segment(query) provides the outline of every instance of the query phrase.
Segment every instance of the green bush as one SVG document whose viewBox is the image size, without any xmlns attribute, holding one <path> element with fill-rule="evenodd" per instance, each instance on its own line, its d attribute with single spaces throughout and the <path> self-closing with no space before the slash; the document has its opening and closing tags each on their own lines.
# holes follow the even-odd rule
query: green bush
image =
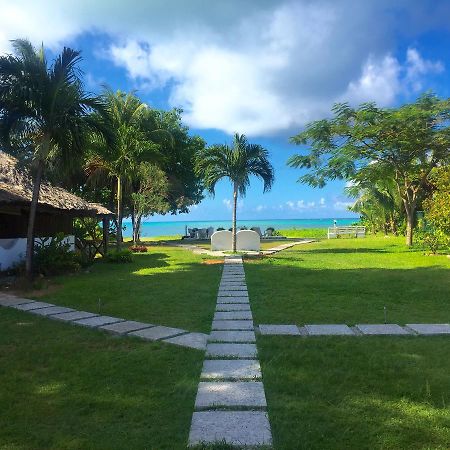
<svg viewBox="0 0 450 450">
<path fill-rule="evenodd" d="M 430 251 L 432 254 L 436 254 L 439 250 L 444 249 L 448 249 L 450 244 L 450 239 L 442 230 L 433 228 L 429 228 L 422 231 L 416 231 L 416 241 L 419 246 L 423 249 Z"/>
<path fill-rule="evenodd" d="M 133 255 L 131 251 L 127 249 L 117 251 L 117 250 L 110 251 L 105 257 L 106 261 L 110 263 L 131 263 L 133 260 Z"/>
<path fill-rule="evenodd" d="M 80 265 L 76 253 L 72 251 L 70 244 L 64 241 L 65 237 L 63 234 L 57 234 L 55 237 L 42 239 L 36 242 L 34 254 L 34 268 L 37 273 L 47 276 L 60 274 L 68 272 L 72 272 L 80 269 Z"/>
</svg>

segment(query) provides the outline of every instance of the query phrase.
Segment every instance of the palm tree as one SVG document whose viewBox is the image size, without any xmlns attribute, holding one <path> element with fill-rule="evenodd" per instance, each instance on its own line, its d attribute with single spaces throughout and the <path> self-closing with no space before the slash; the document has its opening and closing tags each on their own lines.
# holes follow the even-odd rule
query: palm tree
<svg viewBox="0 0 450 450">
<path fill-rule="evenodd" d="M 62 52 L 55 60 L 52 65 L 48 66 L 43 47 L 37 50 L 26 40 L 14 40 L 13 45 L 14 53 L 0 57 L 0 127 L 1 135 L 6 150 L 19 147 L 21 154 L 30 160 L 35 170 L 32 199 L 30 207 L 27 237 L 26 264 L 26 273 L 30 280 L 32 276 L 32 261 L 34 249 L 34 227 L 41 182 L 48 163 L 57 163 L 62 167 L 70 167 L 74 161 L 80 158 L 84 150 L 88 134 L 104 132 L 99 121 L 94 122 L 90 113 L 94 110 L 102 112 L 102 103 L 98 99 L 85 94 L 82 83 L 78 74 L 77 65 L 80 61 L 80 52 L 65 47 Z"/>
<path fill-rule="evenodd" d="M 274 181 L 274 169 L 268 158 L 268 151 L 260 145 L 254 144 L 250 144 L 245 136 L 235 133 L 232 146 L 224 145 L 217 145 L 207 148 L 199 154 L 196 165 L 198 173 L 202 176 L 205 186 L 212 196 L 215 194 L 215 187 L 218 181 L 224 178 L 228 178 L 231 182 L 233 186 L 232 245 L 232 251 L 236 253 L 236 215 L 238 194 L 243 198 L 250 183 L 250 176 L 254 175 L 262 180 L 264 185 L 264 192 L 270 190 Z"/>
<path fill-rule="evenodd" d="M 139 172 L 139 165 L 145 162 L 155 162 L 158 158 L 159 145 L 151 139 L 157 138 L 159 131 L 147 105 L 141 102 L 133 93 L 115 92 L 107 89 L 102 96 L 107 108 L 110 127 L 116 132 L 115 146 L 110 146 L 103 140 L 92 142 L 90 154 L 87 161 L 86 170 L 90 181 L 99 184 L 106 178 L 114 180 L 115 185 L 117 232 L 117 247 L 120 248 L 122 241 L 123 202 L 124 190 L 130 190 L 133 181 Z"/>
</svg>

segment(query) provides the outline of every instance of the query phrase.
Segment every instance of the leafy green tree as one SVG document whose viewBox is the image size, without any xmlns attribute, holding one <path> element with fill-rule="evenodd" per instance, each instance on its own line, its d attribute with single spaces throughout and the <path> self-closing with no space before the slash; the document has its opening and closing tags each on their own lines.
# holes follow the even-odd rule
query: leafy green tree
<svg viewBox="0 0 450 450">
<path fill-rule="evenodd" d="M 274 169 L 268 158 L 268 151 L 260 145 L 249 143 L 244 135 L 235 134 L 232 146 L 224 145 L 217 145 L 207 148 L 199 154 L 197 161 L 197 168 L 198 172 L 203 178 L 206 187 L 213 196 L 217 182 L 224 178 L 228 178 L 231 182 L 233 186 L 232 245 L 232 251 L 236 253 L 236 216 L 238 195 L 245 196 L 252 175 L 262 179 L 264 186 L 264 192 L 270 190 L 274 181 Z"/>
<path fill-rule="evenodd" d="M 80 53 L 66 47 L 49 67 L 43 47 L 36 51 L 28 40 L 16 40 L 12 42 L 15 53 L 0 57 L 0 130 L 5 149 L 16 153 L 31 162 L 34 168 L 34 183 L 29 215 L 26 256 L 26 272 L 30 279 L 32 275 L 32 261 L 34 249 L 34 228 L 41 181 L 49 164 L 58 164 L 60 168 L 70 169 L 73 163 L 82 158 L 88 136 L 94 133 L 99 141 L 104 141 L 108 130 L 100 116 L 99 120 L 92 120 L 92 111 L 102 112 L 104 105 L 99 99 L 87 95 L 84 91 L 77 66 L 81 59 Z"/>
<path fill-rule="evenodd" d="M 306 168 L 310 172 L 300 178 L 301 182 L 320 187 L 324 186 L 327 180 L 342 179 L 357 181 L 372 180 L 375 173 L 383 178 L 388 177 L 394 182 L 402 201 L 407 223 L 406 244 L 412 246 L 414 218 L 417 205 L 424 195 L 431 171 L 437 166 L 450 159 L 450 130 L 448 125 L 450 117 L 450 101 L 437 98 L 434 94 L 425 94 L 415 102 L 393 109 L 378 108 L 374 103 L 366 103 L 355 109 L 344 103 L 336 104 L 333 108 L 334 117 L 309 123 L 305 130 L 292 138 L 292 142 L 301 145 L 308 145 L 307 155 L 295 155 L 289 159 L 288 164 L 293 167 Z"/>
</svg>

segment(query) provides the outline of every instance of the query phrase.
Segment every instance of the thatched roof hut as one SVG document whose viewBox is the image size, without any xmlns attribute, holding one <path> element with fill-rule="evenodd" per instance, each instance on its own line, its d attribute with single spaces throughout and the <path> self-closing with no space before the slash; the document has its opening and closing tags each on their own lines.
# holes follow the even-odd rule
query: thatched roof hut
<svg viewBox="0 0 450 450">
<path fill-rule="evenodd" d="M 0 211 L 4 210 L 21 208 L 28 209 L 31 203 L 33 187 L 33 180 L 27 169 L 20 167 L 17 159 L 9 155 L 4 152 L 0 151 Z M 38 211 L 43 212 L 63 212 L 74 217 L 85 217 L 106 216 L 114 214 L 102 205 L 95 203 L 90 203 L 75 195 L 59 187 L 53 186 L 47 182 L 43 182 L 40 191 Z"/>
</svg>

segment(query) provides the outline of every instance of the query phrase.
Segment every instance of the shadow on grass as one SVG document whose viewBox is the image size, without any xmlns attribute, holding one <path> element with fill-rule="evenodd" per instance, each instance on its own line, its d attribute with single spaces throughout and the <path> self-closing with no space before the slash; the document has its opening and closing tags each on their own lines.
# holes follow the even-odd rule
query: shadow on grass
<svg viewBox="0 0 450 450">
<path fill-rule="evenodd" d="M 326 338 L 311 340 L 296 340 L 287 338 L 260 337 L 258 343 L 276 449 L 392 449 L 447 448 L 450 441 L 450 393 L 448 386 L 447 374 L 450 369 L 450 342 L 447 337 L 418 338 L 373 337 L 357 339 L 347 338 Z"/>
</svg>

